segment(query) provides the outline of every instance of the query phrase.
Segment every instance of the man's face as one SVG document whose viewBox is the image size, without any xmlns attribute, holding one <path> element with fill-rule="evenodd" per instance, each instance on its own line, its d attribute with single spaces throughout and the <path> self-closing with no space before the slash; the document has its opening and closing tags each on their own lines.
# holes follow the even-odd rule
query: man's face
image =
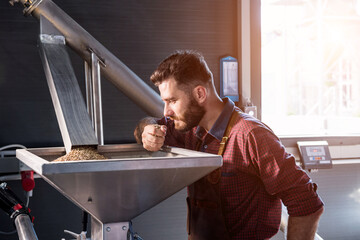
<svg viewBox="0 0 360 240">
<path fill-rule="evenodd" d="M 175 125 L 175 129 L 184 132 L 188 131 L 194 127 L 198 125 L 204 115 L 205 111 L 203 107 L 198 104 L 194 98 L 191 92 L 186 92 L 180 89 L 179 88 L 177 83 L 173 78 L 169 78 L 158 85 L 161 97 L 165 104 L 164 111 L 164 116 L 170 118 L 174 121 Z"/>
</svg>

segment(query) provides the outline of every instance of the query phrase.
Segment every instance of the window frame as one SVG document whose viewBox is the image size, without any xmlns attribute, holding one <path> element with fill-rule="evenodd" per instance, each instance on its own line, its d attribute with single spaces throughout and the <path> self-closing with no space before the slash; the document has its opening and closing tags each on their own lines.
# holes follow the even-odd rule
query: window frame
<svg viewBox="0 0 360 240">
<path fill-rule="evenodd" d="M 257 107 L 257 116 L 260 121 L 262 116 L 261 95 L 261 0 L 238 0 L 238 9 L 240 17 L 238 17 L 239 24 L 238 33 L 239 40 L 238 54 L 241 58 L 239 67 L 240 91 L 242 95 L 242 100 L 239 104 L 244 107 L 246 103 L 246 98 L 250 99 L 252 104 Z M 278 136 L 285 147 L 297 147 L 297 141 L 312 141 L 323 140 L 328 141 L 329 146 L 335 146 L 360 145 L 360 135 L 353 134 L 355 135 L 340 135 L 336 136 L 326 135 L 321 135 L 307 136 L 303 135 L 287 136 Z M 249 10 L 249 14 L 245 12 Z M 250 50 L 248 54 L 246 50 Z"/>
</svg>

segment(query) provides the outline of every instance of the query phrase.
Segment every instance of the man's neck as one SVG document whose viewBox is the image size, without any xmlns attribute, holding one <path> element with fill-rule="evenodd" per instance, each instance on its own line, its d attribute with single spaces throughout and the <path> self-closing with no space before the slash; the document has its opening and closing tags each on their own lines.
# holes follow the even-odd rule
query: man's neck
<svg viewBox="0 0 360 240">
<path fill-rule="evenodd" d="M 217 97 L 215 98 L 214 98 L 206 104 L 205 109 L 206 112 L 204 116 L 199 125 L 205 129 L 207 131 L 209 131 L 215 123 L 218 118 L 223 110 L 224 106 L 224 103 L 221 98 Z"/>
</svg>

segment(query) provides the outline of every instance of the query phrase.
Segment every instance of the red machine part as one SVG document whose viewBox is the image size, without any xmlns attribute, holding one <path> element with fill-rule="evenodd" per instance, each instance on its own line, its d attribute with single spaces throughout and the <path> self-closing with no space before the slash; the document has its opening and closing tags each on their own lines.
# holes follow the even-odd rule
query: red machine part
<svg viewBox="0 0 360 240">
<path fill-rule="evenodd" d="M 35 186 L 34 176 L 34 172 L 32 171 L 22 171 L 21 173 L 22 185 L 23 189 L 28 192 L 32 190 Z"/>
</svg>

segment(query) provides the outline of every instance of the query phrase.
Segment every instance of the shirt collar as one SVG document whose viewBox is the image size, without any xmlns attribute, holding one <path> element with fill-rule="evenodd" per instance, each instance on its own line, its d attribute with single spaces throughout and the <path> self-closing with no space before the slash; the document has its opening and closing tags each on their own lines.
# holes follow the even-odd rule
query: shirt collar
<svg viewBox="0 0 360 240">
<path fill-rule="evenodd" d="M 216 121 L 208 133 L 220 141 L 222 138 L 225 132 L 228 123 L 235 106 L 234 102 L 228 98 L 224 98 L 222 99 L 225 104 L 223 109 L 221 113 Z M 196 134 L 200 139 L 203 135 L 205 130 L 201 127 L 197 127 Z"/>
</svg>

